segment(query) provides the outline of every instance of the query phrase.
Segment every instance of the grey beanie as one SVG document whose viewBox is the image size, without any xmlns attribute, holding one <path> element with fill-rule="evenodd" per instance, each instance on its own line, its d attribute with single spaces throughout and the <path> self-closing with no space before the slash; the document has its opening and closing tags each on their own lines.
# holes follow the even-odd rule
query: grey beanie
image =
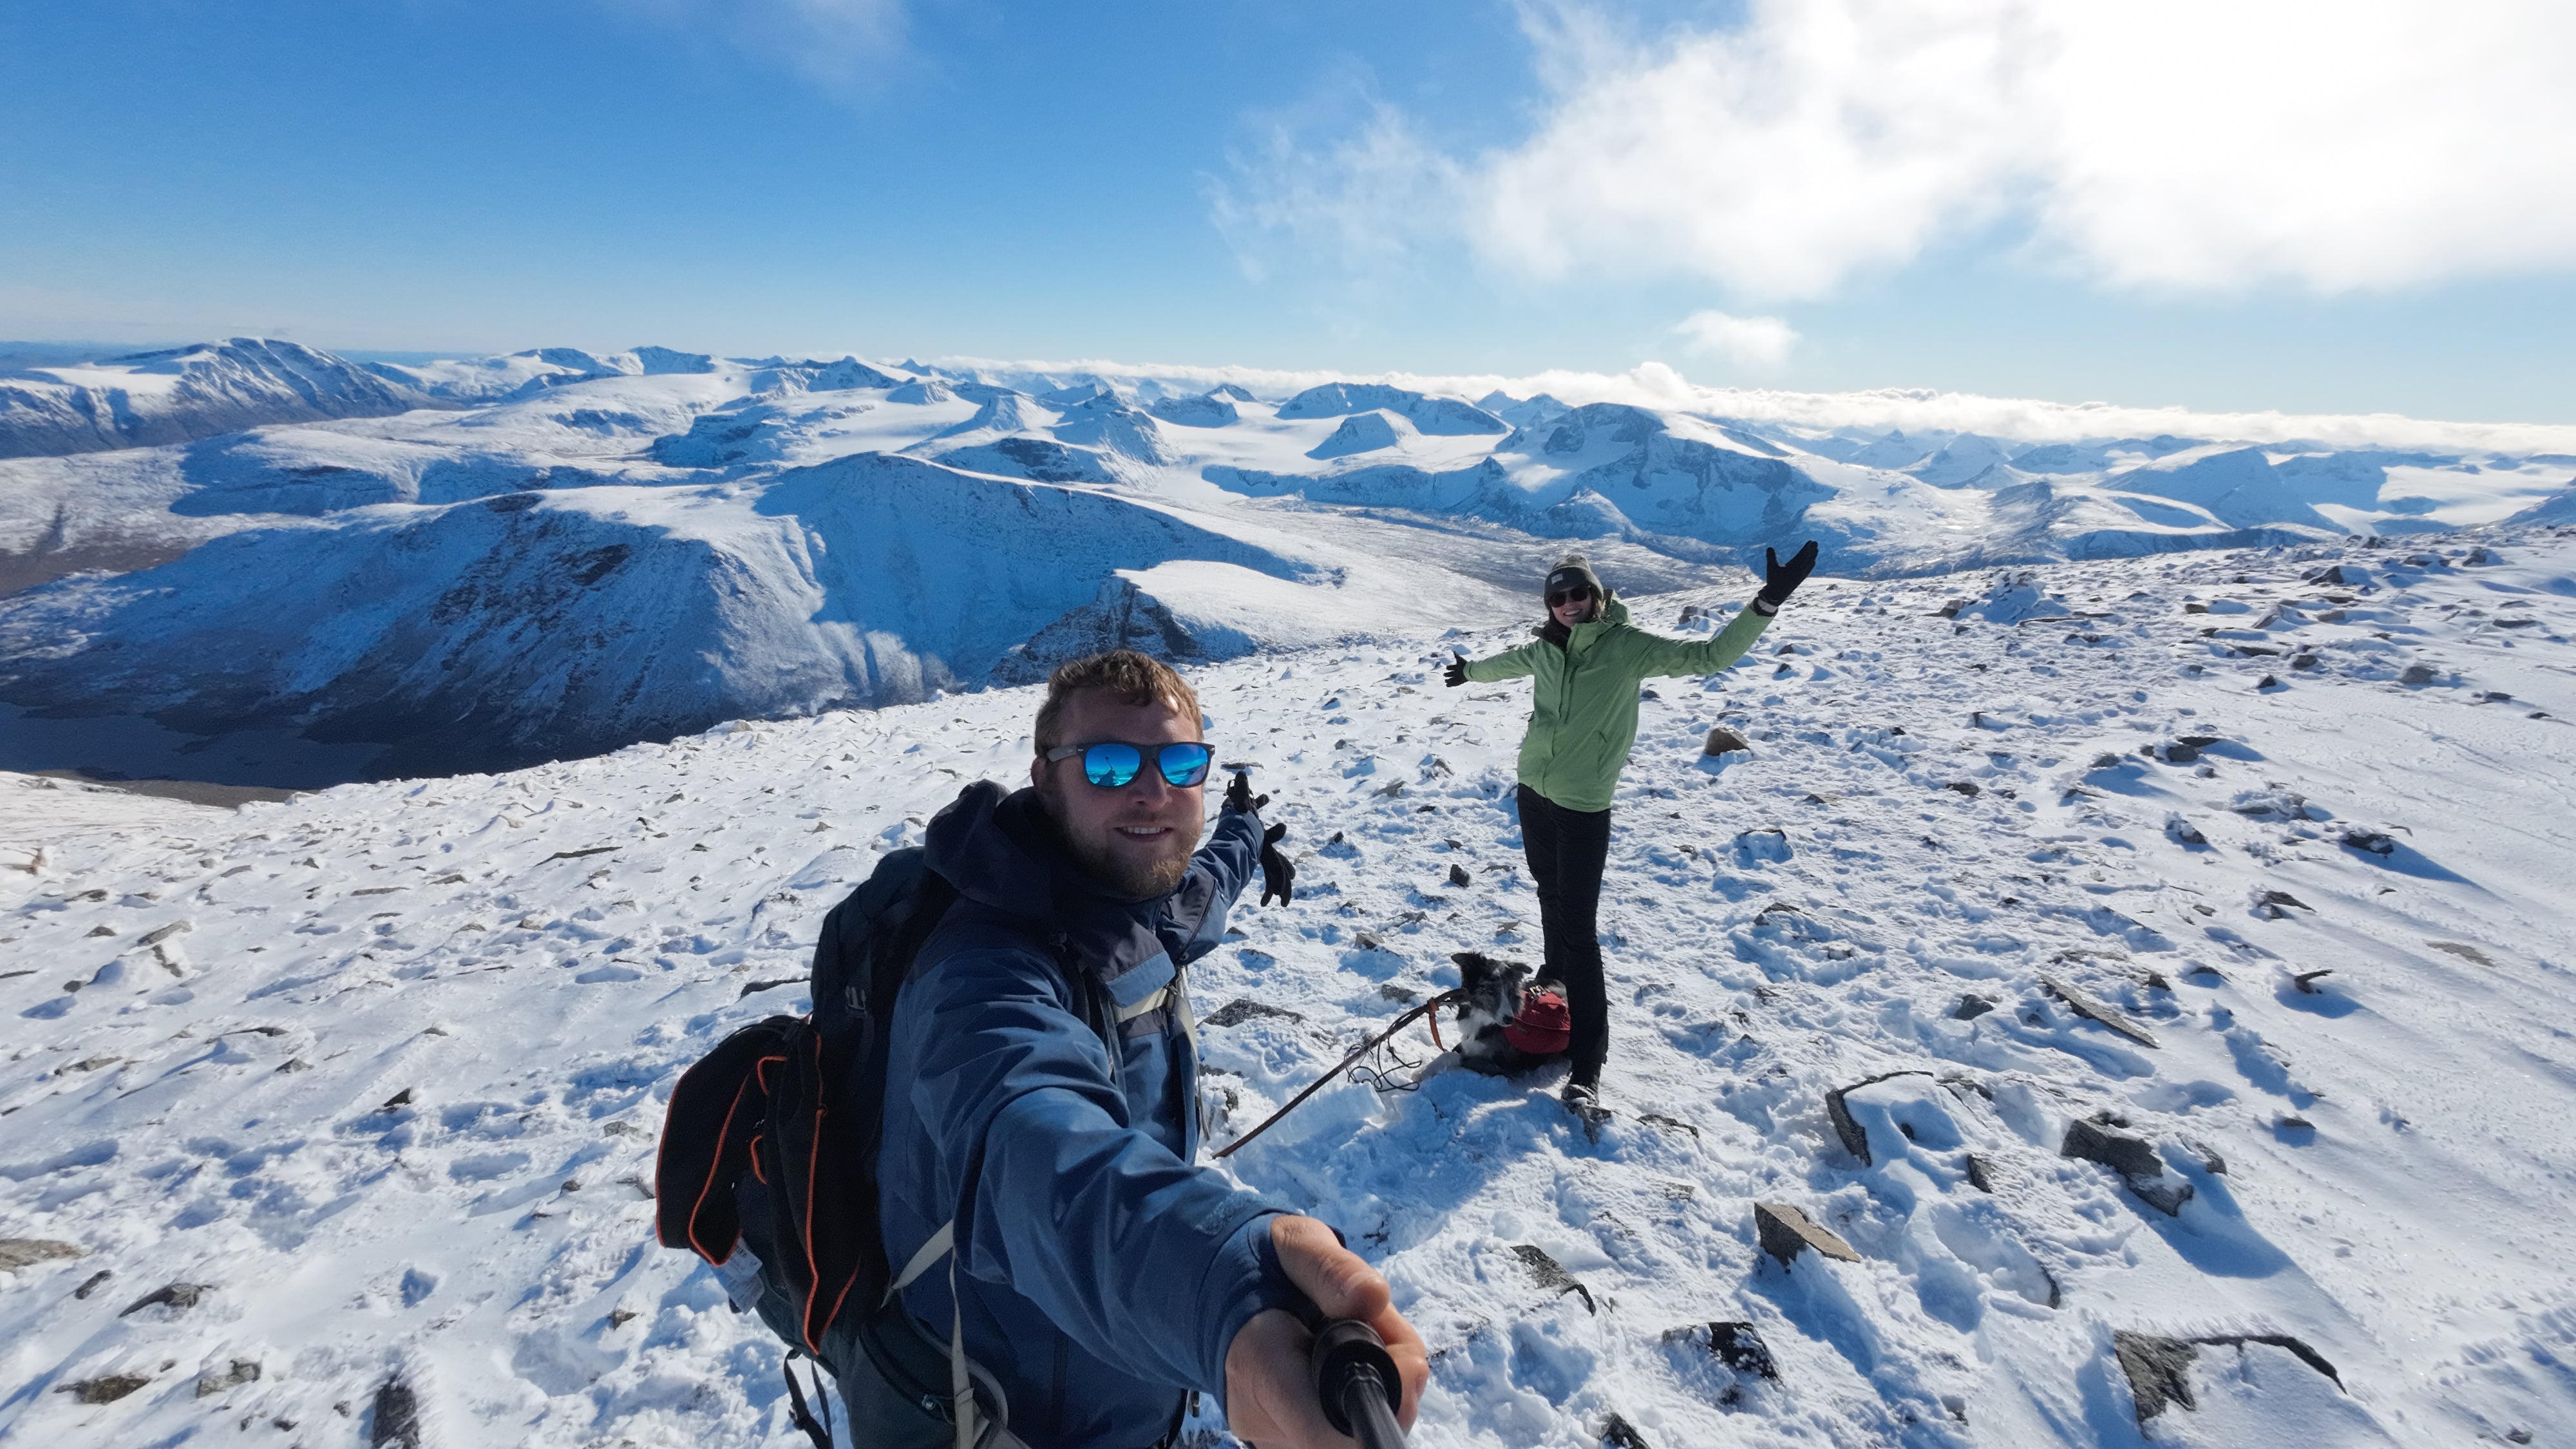
<svg viewBox="0 0 2576 1449">
<path fill-rule="evenodd" d="M 1570 552 L 1549 571 L 1543 586 L 1543 594 L 1569 591 L 1578 586 L 1588 587 L 1598 597 L 1606 597 L 1606 593 L 1584 554 Z"/>
</svg>

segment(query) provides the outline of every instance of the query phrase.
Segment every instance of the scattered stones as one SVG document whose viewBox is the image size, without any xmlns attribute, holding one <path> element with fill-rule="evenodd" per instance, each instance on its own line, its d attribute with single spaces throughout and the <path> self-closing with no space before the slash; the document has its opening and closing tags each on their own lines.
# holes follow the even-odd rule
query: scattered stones
<svg viewBox="0 0 2576 1449">
<path fill-rule="evenodd" d="M 1703 1325 L 1692 1325 L 1670 1331 L 1663 1336 L 1666 1342 L 1686 1341 L 1702 1346 L 1730 1370 L 1773 1381 L 1780 1377 L 1776 1359 L 1751 1323 L 1744 1321 L 1716 1321 Z"/>
<path fill-rule="evenodd" d="M 2165 826 L 2166 834 L 2178 843 L 2188 846 L 2199 846 L 2208 844 L 2206 835 L 2179 812 L 2169 813 Z"/>
<path fill-rule="evenodd" d="M 1970 1184 L 1980 1192 L 1991 1194 L 1995 1191 L 1996 1169 L 1993 1159 L 1983 1154 L 1970 1153 L 1965 1156 L 1965 1173 Z"/>
<path fill-rule="evenodd" d="M 2329 968 L 2293 974 L 2292 981 L 2297 990 L 2304 994 L 2320 994 L 2312 983 L 2335 973 Z"/>
<path fill-rule="evenodd" d="M 1472 875 L 1462 866 L 1453 862 L 1448 870 L 1447 883 L 1454 887 L 1466 887 L 1472 883 Z"/>
<path fill-rule="evenodd" d="M 74 1292 L 75 1299 L 87 1300 L 95 1289 L 114 1276 L 112 1270 L 100 1269 L 83 1282 Z"/>
<path fill-rule="evenodd" d="M 1245 998 L 1240 998 L 1218 1009 L 1204 1020 L 1204 1025 L 1216 1027 L 1232 1027 L 1257 1018 L 1273 1018 L 1293 1022 L 1301 1022 L 1306 1019 L 1297 1011 Z"/>
<path fill-rule="evenodd" d="M 151 1306 L 166 1305 L 178 1310 L 184 1310 L 195 1306 L 210 1286 L 183 1282 L 173 1282 L 139 1298 L 119 1312 L 119 1317 L 125 1317 Z"/>
<path fill-rule="evenodd" d="M 1981 787 L 1972 782 L 1961 781 L 1947 783 L 1942 788 L 1958 793 L 1969 798 L 1974 798 L 1981 794 Z"/>
<path fill-rule="evenodd" d="M 1365 952 L 1376 952 L 1384 949 L 1381 940 L 1371 932 L 1358 932 L 1354 938 L 1354 946 L 1359 950 Z"/>
<path fill-rule="evenodd" d="M 1750 742 L 1742 733 L 1725 726 L 1719 726 L 1709 729 L 1704 748 L 1704 755 L 1713 756 L 1736 751 L 1750 751 Z"/>
<path fill-rule="evenodd" d="M 2257 692 L 2267 691 L 2285 688 L 2281 681 L 2274 675 L 2266 674 L 2256 686 Z"/>
<path fill-rule="evenodd" d="M 2393 856 L 2399 843 L 2388 833 L 2353 828 L 2345 830 L 2339 837 L 2339 843 L 2346 848 L 2383 857 Z"/>
<path fill-rule="evenodd" d="M 2428 940 L 2424 943 L 2431 948 L 2480 966 L 2494 967 L 2497 963 L 2476 947 L 2463 943 L 2434 940 Z"/>
<path fill-rule="evenodd" d="M 15 1271 L 44 1261 L 75 1259 L 85 1255 L 84 1250 L 73 1244 L 54 1240 L 19 1238 L 0 1239 L 0 1271 Z"/>
<path fill-rule="evenodd" d="M 195 1397 L 204 1398 L 223 1393 L 242 1384 L 259 1381 L 262 1376 L 262 1365 L 255 1360 L 234 1359 L 222 1367 L 210 1366 L 201 1372 L 195 1387 Z"/>
<path fill-rule="evenodd" d="M 73 1394 L 77 1401 L 85 1405 L 99 1405 L 117 1401 L 145 1386 L 150 1381 L 146 1375 L 119 1374 L 72 1382 L 56 1386 L 54 1391 Z"/>
<path fill-rule="evenodd" d="M 612 1330 L 619 1328 L 641 1315 L 635 1310 L 621 1306 L 611 1310 L 606 1321 Z"/>
<path fill-rule="evenodd" d="M 2178 1216 L 2180 1207 L 2196 1192 L 2188 1182 L 2178 1181 L 2166 1173 L 2161 1158 L 2148 1141 L 2109 1130 L 2108 1125 L 2091 1120 L 2078 1120 L 2070 1125 L 2061 1145 L 2061 1156 L 2096 1161 L 2120 1175 L 2133 1194 L 2169 1216 Z"/>
<path fill-rule="evenodd" d="M 112 927 L 102 923 L 86 933 L 86 938 L 114 937 L 117 933 Z"/>
<path fill-rule="evenodd" d="M 2140 1045 L 2152 1048 L 2160 1046 L 2157 1039 L 2148 1031 L 2132 1022 L 2120 1013 L 2052 977 L 2041 976 L 2041 985 L 2064 1002 L 2075 1015 L 2091 1020 Z"/>
<path fill-rule="evenodd" d="M 2287 914 L 2283 908 L 2293 908 L 2313 913 L 2313 908 L 2284 891 L 2267 889 L 2260 893 L 2256 902 L 2258 909 L 2268 910 L 2270 919 L 2281 919 Z"/>
<path fill-rule="evenodd" d="M 410 1104 L 414 1098 L 414 1089 L 406 1087 L 385 1101 L 377 1110 L 377 1114 L 390 1114 Z"/>
<path fill-rule="evenodd" d="M 1802 1250 L 1812 1249 L 1824 1257 L 1857 1264 L 1861 1257 L 1842 1238 L 1810 1219 L 1802 1210 L 1792 1205 L 1756 1202 L 1754 1210 L 1759 1246 L 1787 1269 Z"/>
<path fill-rule="evenodd" d="M 1597 1313 L 1597 1306 L 1589 1289 L 1540 1247 L 1529 1244 L 1512 1245 L 1511 1251 L 1530 1271 L 1538 1286 L 1560 1297 L 1567 1293 L 1575 1293 L 1581 1296 L 1589 1313 Z"/>
<path fill-rule="evenodd" d="M 1992 999 L 1972 993 L 1963 995 L 1950 1015 L 1953 1019 L 1972 1020 L 1996 1009 L 1998 1003 Z"/>
<path fill-rule="evenodd" d="M 1394 780 L 1384 787 L 1372 792 L 1375 796 L 1387 798 L 1401 798 L 1405 791 L 1405 783 L 1400 780 Z"/>
<path fill-rule="evenodd" d="M 2398 682 L 2406 686 L 2418 686 L 2432 684 L 2441 678 L 2441 671 L 2432 665 L 2419 662 L 2407 666 L 2399 675 Z"/>
<path fill-rule="evenodd" d="M 137 944 L 141 946 L 152 946 L 192 930 L 192 924 L 186 921 L 175 921 L 152 930 L 140 938 Z"/>
<path fill-rule="evenodd" d="M 1688 1133 L 1696 1140 L 1701 1134 L 1695 1125 L 1658 1113 L 1648 1112 L 1640 1115 L 1641 1122 L 1670 1128 L 1679 1131 Z"/>
</svg>

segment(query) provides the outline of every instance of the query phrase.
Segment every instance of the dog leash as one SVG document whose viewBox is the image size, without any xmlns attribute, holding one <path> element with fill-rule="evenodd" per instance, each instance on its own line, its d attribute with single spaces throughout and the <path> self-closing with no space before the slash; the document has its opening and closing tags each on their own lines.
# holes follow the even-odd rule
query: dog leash
<svg viewBox="0 0 2576 1449">
<path fill-rule="evenodd" d="M 1385 1029 L 1360 1045 L 1335 1066 L 1306 1087 L 1269 1117 L 1212 1156 L 1221 1159 L 1240 1149 L 1300 1105 L 1323 1086 L 1340 1075 L 1416 1019 L 1431 1013 L 1435 1022 L 1438 1009 L 1463 995 L 1462 988 L 1442 992 L 1402 1013 Z"/>
</svg>

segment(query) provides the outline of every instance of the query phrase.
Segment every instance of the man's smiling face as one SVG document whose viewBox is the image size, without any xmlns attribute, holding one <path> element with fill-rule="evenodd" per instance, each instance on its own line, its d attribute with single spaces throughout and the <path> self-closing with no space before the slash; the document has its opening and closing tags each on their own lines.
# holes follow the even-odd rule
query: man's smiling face
<svg viewBox="0 0 2576 1449">
<path fill-rule="evenodd" d="M 1204 821 L 1204 783 L 1183 787 L 1170 786 L 1156 766 L 1152 749 L 1162 743 L 1197 741 L 1203 736 L 1197 719 L 1181 715 L 1159 700 L 1136 706 L 1107 689 L 1082 689 L 1066 699 L 1055 739 L 1043 741 L 1031 775 L 1077 862 L 1116 896 L 1137 901 L 1169 893 L 1184 878 Z M 1118 740 L 1146 748 L 1146 760 L 1135 780 L 1122 788 L 1103 788 L 1087 782 L 1079 754 L 1051 763 L 1042 758 L 1047 748 Z"/>
</svg>

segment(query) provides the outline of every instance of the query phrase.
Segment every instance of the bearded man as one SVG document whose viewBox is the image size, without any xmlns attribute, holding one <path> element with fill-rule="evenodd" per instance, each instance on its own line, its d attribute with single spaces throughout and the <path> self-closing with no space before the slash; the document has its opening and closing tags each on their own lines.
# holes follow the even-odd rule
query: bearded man
<svg viewBox="0 0 2576 1449">
<path fill-rule="evenodd" d="M 919 950 L 893 1016 L 878 1182 L 887 1261 L 906 1265 L 897 1312 L 866 1331 L 867 1364 L 841 1382 L 857 1443 L 947 1444 L 958 1427 L 936 1410 L 949 1393 L 952 1352 L 963 1351 L 981 1418 L 953 1443 L 1107 1446 L 1170 1445 L 1197 1390 L 1218 1394 L 1233 1433 L 1263 1449 L 1325 1449 L 1350 1443 L 1330 1429 L 1308 1379 L 1306 1312 L 1371 1322 L 1396 1358 L 1409 1426 L 1428 1373 L 1421 1339 L 1390 1306 L 1387 1283 L 1328 1228 L 1198 1165 L 1197 1060 L 1183 968 L 1221 942 L 1227 911 L 1258 865 L 1284 905 L 1293 876 L 1240 773 L 1203 848 L 1204 786 L 1213 761 L 1195 692 L 1165 664 L 1120 650 L 1059 667 L 1036 719 L 1030 787 L 1009 793 L 987 781 L 970 786 L 927 827 L 926 861 L 959 895 Z"/>
</svg>

